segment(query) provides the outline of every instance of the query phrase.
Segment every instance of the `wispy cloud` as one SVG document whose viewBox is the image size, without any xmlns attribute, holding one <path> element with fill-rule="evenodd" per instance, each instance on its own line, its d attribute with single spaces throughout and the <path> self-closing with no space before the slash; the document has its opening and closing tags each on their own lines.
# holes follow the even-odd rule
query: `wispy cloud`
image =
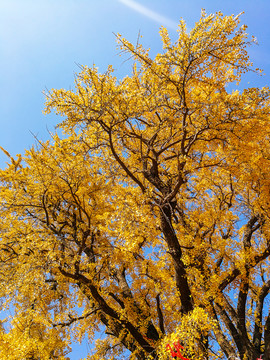
<svg viewBox="0 0 270 360">
<path fill-rule="evenodd" d="M 178 25 L 176 22 L 168 18 L 163 16 L 148 8 L 140 4 L 133 0 L 119 0 L 120 2 L 136 11 L 166 27 L 176 30 Z"/>
</svg>

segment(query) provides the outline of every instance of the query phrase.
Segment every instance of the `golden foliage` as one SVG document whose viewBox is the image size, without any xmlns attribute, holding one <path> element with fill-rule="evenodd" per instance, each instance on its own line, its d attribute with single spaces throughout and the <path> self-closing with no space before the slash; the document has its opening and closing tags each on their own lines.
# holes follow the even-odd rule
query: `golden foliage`
<svg viewBox="0 0 270 360">
<path fill-rule="evenodd" d="M 179 341 L 184 347 L 184 356 L 190 359 L 219 359 L 236 357 L 253 359 L 263 353 L 268 360 L 270 355 L 270 317 L 265 317 L 265 299 L 270 289 L 269 270 L 270 241 L 269 234 L 270 197 L 269 88 L 237 90 L 242 74 L 253 69 L 246 48 L 249 44 L 245 26 L 239 27 L 239 16 L 208 15 L 204 13 L 192 31 L 187 32 L 184 22 L 180 22 L 178 39 L 173 45 L 165 28 L 160 29 L 164 51 L 153 59 L 141 45 L 134 46 L 121 36 L 117 36 L 120 48 L 134 58 L 133 74 L 119 81 L 113 75 L 113 67 L 101 75 L 96 68 L 83 67 L 76 79 L 76 90 L 53 90 L 47 95 L 46 112 L 54 111 L 65 118 L 59 126 L 64 135 L 52 135 L 51 141 L 41 142 L 16 160 L 5 150 L 1 148 L 10 159 L 10 165 L 0 172 L 1 196 L 0 294 L 6 307 L 11 304 L 15 312 L 10 332 L 2 331 L 0 349 L 7 359 L 39 358 L 44 359 L 65 359 L 64 348 L 74 340 L 79 340 L 86 335 L 93 342 L 96 333 L 105 328 L 106 338 L 96 342 L 96 349 L 87 359 L 168 359 L 167 344 Z"/>
</svg>

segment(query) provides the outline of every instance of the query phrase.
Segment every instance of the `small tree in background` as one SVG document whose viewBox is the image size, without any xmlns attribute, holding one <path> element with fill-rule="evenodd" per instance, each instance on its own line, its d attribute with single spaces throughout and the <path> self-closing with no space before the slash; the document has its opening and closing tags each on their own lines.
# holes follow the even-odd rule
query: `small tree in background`
<svg viewBox="0 0 270 360">
<path fill-rule="evenodd" d="M 56 329 L 60 337 L 69 341 L 71 335 L 78 340 L 86 334 L 92 341 L 96 332 L 105 327 L 106 338 L 96 342 L 96 348 L 88 359 L 172 359 L 168 346 L 176 346 L 183 356 L 192 359 L 239 359 L 254 360 L 264 353 L 264 360 L 270 360 L 270 317 L 266 300 L 270 286 L 269 266 L 270 246 L 270 160 L 269 88 L 249 88 L 242 91 L 232 90 L 241 80 L 242 74 L 252 69 L 245 47 L 250 44 L 244 26 L 239 27 L 239 16 L 203 15 L 192 31 L 187 32 L 184 22 L 180 22 L 177 42 L 172 43 L 165 28 L 160 29 L 164 51 L 153 59 L 141 45 L 134 46 L 119 35 L 120 48 L 134 58 L 133 74 L 117 82 L 111 66 L 105 74 L 99 74 L 96 68 L 83 67 L 77 76 L 75 90 L 52 90 L 47 96 L 46 112 L 55 111 L 65 118 L 59 126 L 65 136 L 52 135 L 51 141 L 41 142 L 16 160 L 10 156 L 10 165 L 1 172 L 1 281 L 0 294 L 7 305 L 12 300 L 15 307 L 14 322 L 23 313 L 31 311 L 41 331 L 53 337 Z M 55 356 L 42 355 L 42 359 L 63 358 Z M 26 322 L 25 331 L 30 330 Z"/>
</svg>

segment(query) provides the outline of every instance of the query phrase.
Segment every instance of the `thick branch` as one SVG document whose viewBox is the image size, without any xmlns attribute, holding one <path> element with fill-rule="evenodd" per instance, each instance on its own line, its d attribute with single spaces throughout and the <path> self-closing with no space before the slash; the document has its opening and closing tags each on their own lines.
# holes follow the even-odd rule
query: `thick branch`
<svg viewBox="0 0 270 360">
<path fill-rule="evenodd" d="M 215 304 L 222 319 L 224 323 L 230 332 L 239 351 L 239 353 L 243 353 L 243 345 L 242 340 L 237 329 L 228 315 L 224 308 L 220 305 L 216 303 L 217 304 Z"/>
<path fill-rule="evenodd" d="M 124 299 L 130 299 L 129 305 L 133 304 L 133 308 L 135 313 L 137 314 L 139 319 L 142 320 L 146 320 L 148 317 L 143 310 L 139 307 L 134 298 L 127 282 L 125 275 L 125 269 L 121 270 L 114 270 L 115 274 L 114 274 L 121 290 L 121 293 Z M 147 328 L 147 337 L 151 339 L 152 340 L 156 341 L 159 339 L 159 335 L 155 327 L 152 322 L 153 321 L 148 321 Z M 125 307 L 125 302 L 120 299 L 114 294 L 110 293 L 110 297 L 111 295 L 119 304 L 124 310 Z"/>
<path fill-rule="evenodd" d="M 134 325 L 127 320 L 122 318 L 105 300 L 100 294 L 97 288 L 92 284 L 91 280 L 87 278 L 81 274 L 73 274 L 68 272 L 62 268 L 59 268 L 59 271 L 65 276 L 72 279 L 77 283 L 81 282 L 85 284 L 88 288 L 93 298 L 97 303 L 104 313 L 111 317 L 111 318 L 119 321 L 130 333 L 133 337 L 138 343 L 146 352 L 151 353 L 156 350 L 147 342 L 143 336 Z"/>
<path fill-rule="evenodd" d="M 270 285 L 270 280 L 269 280 L 261 288 L 259 293 L 257 302 L 254 316 L 255 318 L 255 324 L 253 336 L 253 343 L 257 351 L 260 352 L 261 347 L 262 331 L 262 317 L 264 300 L 268 293 L 269 293 Z"/>
<path fill-rule="evenodd" d="M 216 339 L 222 350 L 225 354 L 228 359 L 231 358 L 236 357 L 236 354 L 233 347 L 228 340 L 220 326 L 219 318 L 218 317 L 215 309 L 213 305 L 213 303 L 211 303 L 212 313 L 213 311 L 214 318 L 216 321 L 217 326 L 215 327 L 214 331 Z"/>
<path fill-rule="evenodd" d="M 177 290 L 178 290 L 182 306 L 183 313 L 187 313 L 193 310 L 193 304 L 191 292 L 188 284 L 186 271 L 185 266 L 181 258 L 182 256 L 182 251 L 177 237 L 174 229 L 171 222 L 171 206 L 166 205 L 160 206 L 161 228 L 168 246 L 170 255 L 172 256 L 174 268 L 175 269 L 176 281 Z"/>
<path fill-rule="evenodd" d="M 242 279 L 241 281 L 239 293 L 238 297 L 237 310 L 237 328 L 239 332 L 242 341 L 242 345 L 245 345 L 245 349 L 246 348 L 250 347 L 250 341 L 248 337 L 246 326 L 246 304 L 248 291 L 249 287 L 248 280 L 246 279 Z M 240 348 L 239 350 L 240 354 L 241 354 Z"/>
<path fill-rule="evenodd" d="M 160 305 L 160 297 L 159 293 L 156 297 L 157 308 L 157 312 L 159 321 L 159 326 L 162 333 L 165 334 L 164 320 L 162 312 Z"/>
<path fill-rule="evenodd" d="M 97 312 L 97 316 L 100 320 L 106 327 L 106 332 L 119 339 L 120 339 L 121 343 L 132 353 L 136 351 L 136 356 L 138 360 L 144 360 L 145 358 L 145 354 L 143 350 L 138 350 L 137 344 L 134 339 L 129 337 L 128 333 L 122 324 L 116 320 L 109 318 L 109 321 L 105 313 L 104 314 L 101 310 Z M 82 292 L 91 303 L 93 304 L 93 300 L 91 296 L 86 285 L 78 282 L 78 286 Z M 91 308 L 96 307 L 92 304 Z"/>
<path fill-rule="evenodd" d="M 269 313 L 265 324 L 264 333 L 264 341 L 265 345 L 264 354 L 264 360 L 270 360 L 270 313 Z"/>
</svg>

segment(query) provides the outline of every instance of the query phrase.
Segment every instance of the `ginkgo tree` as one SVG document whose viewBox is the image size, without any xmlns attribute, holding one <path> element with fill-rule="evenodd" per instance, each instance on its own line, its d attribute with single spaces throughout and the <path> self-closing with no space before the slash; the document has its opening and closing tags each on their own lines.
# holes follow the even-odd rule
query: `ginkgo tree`
<svg viewBox="0 0 270 360">
<path fill-rule="evenodd" d="M 69 343 L 87 336 L 93 345 L 87 359 L 168 359 L 184 357 L 190 359 L 236 359 L 255 360 L 262 354 L 265 360 L 270 360 L 270 318 L 267 297 L 270 287 L 270 159 L 269 88 L 238 89 L 243 73 L 254 70 L 246 49 L 255 39 L 249 40 L 245 26 L 240 26 L 239 16 L 207 15 L 203 13 L 193 30 L 187 31 L 184 21 L 180 22 L 177 41 L 172 43 L 165 28 L 160 29 L 164 50 L 153 59 L 139 43 L 135 46 L 117 34 L 120 49 L 134 59 L 132 73 L 121 80 L 115 79 L 111 65 L 103 75 L 94 67 L 84 66 L 76 77 L 74 90 L 51 90 L 47 95 L 45 113 L 53 111 L 64 117 L 57 131 L 47 142 L 41 142 L 15 159 L 4 149 L 10 160 L 9 165 L 0 172 L 1 188 L 0 294 L 3 310 L 11 306 L 13 318 L 10 326 L 5 325 L 0 335 L 4 340 L 0 346 L 1 358 L 13 359 L 7 343 L 13 344 L 19 332 L 29 348 L 28 354 L 20 355 L 26 359 L 68 359 L 65 350 Z M 101 332 L 103 336 L 95 342 L 95 336 Z"/>
</svg>

